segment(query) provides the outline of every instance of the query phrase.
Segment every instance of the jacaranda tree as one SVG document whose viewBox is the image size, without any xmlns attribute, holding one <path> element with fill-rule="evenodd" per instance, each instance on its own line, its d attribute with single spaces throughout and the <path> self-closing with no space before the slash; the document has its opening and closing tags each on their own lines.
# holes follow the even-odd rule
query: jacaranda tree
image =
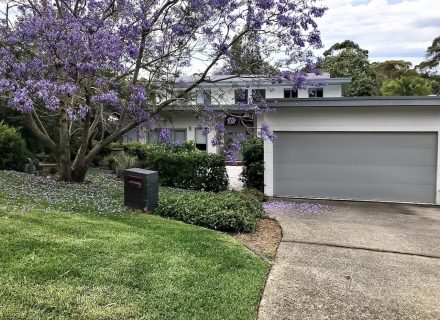
<svg viewBox="0 0 440 320">
<path fill-rule="evenodd" d="M 277 74 L 270 75 L 274 81 L 289 80 L 298 87 L 304 83 L 305 74 L 299 70 L 306 64 L 312 71 L 314 62 L 312 49 L 321 47 L 320 35 L 314 20 L 324 14 L 325 9 L 312 0 L 246 0 L 16 0 L 3 1 L 0 34 L 0 94 L 7 102 L 7 106 L 22 113 L 25 123 L 57 156 L 60 175 L 64 180 L 83 181 L 89 165 L 105 146 L 141 123 L 153 124 L 156 117 L 184 95 L 193 90 L 203 81 L 209 81 L 209 75 L 227 59 L 231 45 L 243 38 L 252 39 L 258 46 L 265 59 L 279 59 L 287 68 Z M 168 92 L 178 84 L 172 76 L 183 67 L 188 67 L 195 57 L 204 60 L 206 67 L 192 84 L 171 98 L 158 98 L 157 92 Z M 259 129 L 264 137 L 270 132 L 266 125 Z M 213 125 L 211 129 L 221 131 L 222 127 Z M 206 113 L 211 108 L 200 108 Z M 99 141 L 91 145 L 91 139 Z"/>
</svg>

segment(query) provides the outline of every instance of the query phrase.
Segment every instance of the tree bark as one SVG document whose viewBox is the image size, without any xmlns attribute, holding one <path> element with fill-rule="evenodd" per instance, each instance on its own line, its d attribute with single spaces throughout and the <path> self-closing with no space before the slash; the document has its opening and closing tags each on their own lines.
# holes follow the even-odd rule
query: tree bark
<svg viewBox="0 0 440 320">
<path fill-rule="evenodd" d="M 58 160 L 59 172 L 61 179 L 67 181 L 71 181 L 71 175 L 72 171 L 71 169 L 70 148 L 70 144 L 69 125 L 67 111 L 67 107 L 63 105 L 60 109 L 60 118 L 59 141 L 59 147 L 58 154 L 59 152 Z"/>
</svg>

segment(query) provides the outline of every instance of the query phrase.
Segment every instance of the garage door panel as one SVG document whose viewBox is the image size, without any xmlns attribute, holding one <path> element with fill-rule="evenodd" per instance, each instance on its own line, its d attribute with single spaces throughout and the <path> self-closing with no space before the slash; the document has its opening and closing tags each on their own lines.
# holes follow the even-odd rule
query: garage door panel
<svg viewBox="0 0 440 320">
<path fill-rule="evenodd" d="M 288 180 L 295 179 L 295 181 L 322 181 L 347 182 L 356 181 L 360 183 L 373 183 L 382 184 L 392 182 L 395 184 L 425 184 L 431 186 L 435 185 L 435 177 L 431 174 L 435 168 L 431 167 L 418 167 L 412 166 L 410 171 L 407 166 L 363 166 L 363 170 L 359 170 L 359 166 L 354 165 L 314 164 L 277 164 L 277 173 L 274 177 L 277 181 L 282 180 Z M 368 171 L 371 174 L 365 174 L 364 170 Z"/>
<path fill-rule="evenodd" d="M 320 198 L 341 199 L 345 199 L 381 201 L 385 200 L 407 202 L 417 194 L 417 201 L 423 203 L 431 203 L 432 199 L 432 187 L 428 185 L 401 185 L 397 184 L 387 185 L 383 185 L 383 189 L 387 189 L 387 199 L 383 199 L 383 190 L 377 188 L 376 184 L 360 183 L 339 183 L 323 181 L 320 182 L 320 192 L 316 194 L 316 184 L 309 181 L 302 181 L 300 187 L 293 188 L 292 192 L 298 197 Z M 288 181 L 281 181 L 279 187 L 284 190 L 290 187 L 290 186 Z M 291 196 L 291 194 L 277 194 L 280 196 Z M 361 199 L 359 193 L 363 195 Z"/>
<path fill-rule="evenodd" d="M 344 148 L 320 147 L 300 147 L 295 149 L 287 150 L 279 156 L 278 161 L 281 163 L 302 163 L 325 164 L 340 164 L 375 165 L 394 166 L 397 162 L 402 165 L 427 166 L 431 166 L 436 160 L 436 150 L 432 149 L 388 148 L 379 150 L 375 148 Z M 353 153 L 356 153 L 360 156 L 355 158 L 349 156 Z M 431 158 L 426 156 L 427 153 L 432 154 Z"/>
<path fill-rule="evenodd" d="M 372 132 L 277 132 L 278 139 L 274 144 L 274 195 L 370 200 L 422 202 L 434 203 L 436 190 L 437 140 L 437 133 Z"/>
<path fill-rule="evenodd" d="M 309 147 L 312 145 L 315 147 L 328 147 L 330 143 L 335 148 L 339 147 L 346 148 L 356 148 L 363 147 L 367 148 L 371 147 L 376 148 L 404 148 L 431 149 L 437 144 L 437 136 L 433 133 L 420 133 L 386 132 L 300 132 L 294 132 L 295 137 L 290 137 L 290 139 L 278 139 L 277 144 L 284 146 L 290 146 L 290 140 L 294 138 L 296 147 Z M 279 135 L 291 135 L 293 132 L 279 132 Z M 352 139 L 354 134 L 357 139 Z M 419 136 L 423 134 L 423 139 Z"/>
</svg>

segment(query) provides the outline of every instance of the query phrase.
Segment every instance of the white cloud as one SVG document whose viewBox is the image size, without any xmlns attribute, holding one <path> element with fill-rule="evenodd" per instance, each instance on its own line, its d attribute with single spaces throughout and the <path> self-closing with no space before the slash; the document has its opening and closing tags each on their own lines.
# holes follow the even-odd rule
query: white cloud
<svg viewBox="0 0 440 320">
<path fill-rule="evenodd" d="M 322 1 L 329 9 L 324 16 L 318 22 L 326 49 L 338 41 L 351 40 L 357 43 L 363 48 L 369 50 L 371 61 L 379 61 L 391 59 L 402 59 L 410 61 L 416 64 L 423 60 L 426 49 L 435 37 L 440 36 L 440 2 L 436 0 L 336 0 Z"/>
</svg>

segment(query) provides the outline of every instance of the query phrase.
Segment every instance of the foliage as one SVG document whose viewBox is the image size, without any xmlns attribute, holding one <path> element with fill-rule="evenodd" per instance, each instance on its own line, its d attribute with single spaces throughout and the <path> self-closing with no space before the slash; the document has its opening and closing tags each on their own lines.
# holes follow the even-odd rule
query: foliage
<svg viewBox="0 0 440 320">
<path fill-rule="evenodd" d="M 152 144 L 148 145 L 137 143 L 130 143 L 125 146 L 127 152 L 141 160 L 140 166 L 152 170 L 158 171 L 159 175 L 160 185 L 185 189 L 210 191 L 217 192 L 226 190 L 228 185 L 228 179 L 224 155 L 210 154 L 196 149 L 194 143 L 184 143 L 180 147 L 172 148 L 165 145 L 158 145 Z"/>
<path fill-rule="evenodd" d="M 259 138 L 253 138 L 244 143 L 242 152 L 243 156 L 243 171 L 241 175 L 243 181 L 246 188 L 253 188 L 258 190 L 264 193 L 264 143 L 263 139 Z"/>
<path fill-rule="evenodd" d="M 160 194 L 159 207 L 154 212 L 155 214 L 180 220 L 188 223 L 206 227 L 217 230 L 232 232 L 249 232 L 254 231 L 256 227 L 257 219 L 262 217 L 264 213 L 260 202 L 254 197 L 238 192 L 230 191 L 226 191 L 218 193 L 213 193 L 201 191 L 196 192 L 167 188 L 162 188 Z"/>
<path fill-rule="evenodd" d="M 417 76 L 418 74 L 416 70 L 412 68 L 412 63 L 408 61 L 400 60 L 388 60 L 383 62 L 373 63 L 372 66 L 377 76 L 381 83 L 385 81 L 397 79 L 403 76 Z"/>
<path fill-rule="evenodd" d="M 434 71 L 435 69 L 439 67 L 440 63 L 440 36 L 434 39 L 430 47 L 428 47 L 426 54 L 426 60 L 419 64 L 418 67 L 420 69 L 425 69 Z"/>
<path fill-rule="evenodd" d="M 426 96 L 432 94 L 432 90 L 430 86 L 428 81 L 418 76 L 403 76 L 398 79 L 387 81 L 382 84 L 381 91 L 382 95 L 387 96 Z"/>
<path fill-rule="evenodd" d="M 327 11 L 316 0 L 291 2 L 283 0 L 259 1 L 230 1 L 208 0 L 157 1 L 149 2 L 130 0 L 120 1 L 108 0 L 36 1 L 9 1 L 11 5 L 0 12 L 0 38 L 2 43 L 0 51 L 0 94 L 10 107 L 22 114 L 26 124 L 35 136 L 56 155 L 61 177 L 65 180 L 83 181 L 88 168 L 104 148 L 141 123 L 149 129 L 154 129 L 156 119 L 168 110 L 172 110 L 176 101 L 198 88 L 224 60 L 228 59 L 232 45 L 243 38 L 253 39 L 251 44 L 261 49 L 262 58 L 274 58 L 285 67 L 305 64 L 314 66 L 313 50 L 322 47 L 316 20 Z M 206 68 L 192 81 L 183 83 L 177 78 L 180 71 L 191 64 L 193 57 L 202 55 L 207 59 Z M 274 81 L 280 78 L 294 86 L 301 86 L 304 72 L 298 70 L 274 74 Z M 221 118 L 206 116 L 203 126 L 214 131 Z M 201 120 L 207 113 L 204 105 L 193 113 Z M 171 95 L 177 88 L 183 88 L 178 95 Z M 99 142 L 90 147 L 90 142 L 93 138 Z M 264 113 L 265 107 L 258 107 Z"/>
<path fill-rule="evenodd" d="M 177 317 L 183 319 L 254 319 L 267 271 L 267 264 L 227 235 L 155 216 L 130 212 L 122 207 L 122 181 L 107 178 L 103 172 L 91 169 L 87 177 L 90 183 L 80 184 L 65 183 L 11 171 L 0 171 L 0 232 L 1 236 L 0 285 L 0 319 L 172 319 Z"/>
<path fill-rule="evenodd" d="M 258 43 L 251 36 L 237 39 L 237 40 L 231 47 L 229 57 L 225 66 L 226 70 L 231 74 L 263 75 L 267 76 L 276 73 L 276 69 L 267 62 L 263 60 Z"/>
<path fill-rule="evenodd" d="M 257 201 L 264 202 L 268 200 L 268 198 L 264 193 L 264 192 L 254 188 L 246 188 L 242 190 L 241 191 L 241 192 L 249 196 L 254 197 Z"/>
<path fill-rule="evenodd" d="M 26 160 L 26 145 L 24 140 L 21 136 L 16 129 L 0 123 L 0 170 L 19 170 L 21 171 Z"/>
<path fill-rule="evenodd" d="M 433 93 L 439 95 L 440 93 L 440 36 L 434 39 L 431 46 L 427 48 L 426 56 L 426 60 L 419 64 L 417 68 L 421 71 L 422 77 L 430 81 Z"/>
<path fill-rule="evenodd" d="M 105 157 L 104 158 L 102 162 L 103 165 L 109 169 L 113 170 L 116 174 L 117 176 L 121 178 L 124 174 L 124 170 L 131 168 L 136 167 L 138 163 L 138 159 L 134 156 L 127 154 L 119 154 L 117 155 L 109 155 Z"/>
<path fill-rule="evenodd" d="M 324 52 L 324 70 L 330 73 L 331 77 L 352 77 L 352 82 L 344 91 L 344 96 L 370 96 L 377 95 L 379 86 L 379 83 L 373 70 L 370 65 L 368 58 L 368 51 L 359 47 L 359 45 L 349 40 L 347 40 L 341 43 L 337 43 Z"/>
</svg>

